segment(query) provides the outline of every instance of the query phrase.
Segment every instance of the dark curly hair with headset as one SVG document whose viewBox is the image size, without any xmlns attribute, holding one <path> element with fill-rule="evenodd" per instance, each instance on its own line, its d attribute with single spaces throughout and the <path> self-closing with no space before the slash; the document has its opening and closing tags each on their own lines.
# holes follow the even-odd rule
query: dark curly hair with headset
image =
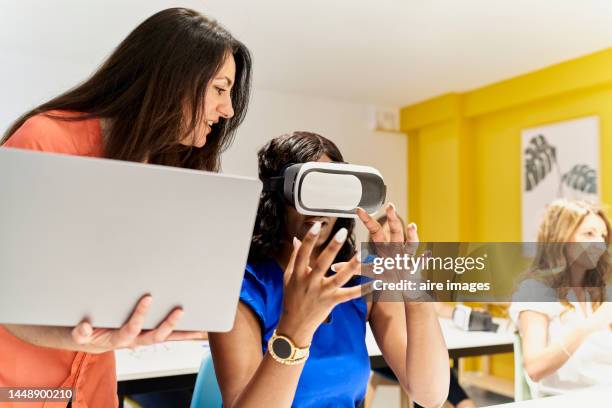
<svg viewBox="0 0 612 408">
<path fill-rule="evenodd" d="M 258 164 L 259 178 L 263 180 L 281 175 L 281 172 L 287 165 L 319 160 L 323 155 L 327 155 L 333 162 L 344 162 L 343 156 L 336 145 L 328 139 L 318 134 L 302 131 L 298 131 L 282 135 L 271 140 L 258 151 Z M 249 262 L 255 263 L 271 259 L 280 251 L 284 237 L 286 221 L 286 203 L 278 192 L 263 192 L 260 201 L 249 256 Z M 338 218 L 334 225 L 325 246 L 338 230 L 344 227 L 348 230 L 348 237 L 336 258 L 336 262 L 349 260 L 355 253 L 355 240 L 353 232 L 355 224 L 354 220 L 350 218 Z"/>
</svg>

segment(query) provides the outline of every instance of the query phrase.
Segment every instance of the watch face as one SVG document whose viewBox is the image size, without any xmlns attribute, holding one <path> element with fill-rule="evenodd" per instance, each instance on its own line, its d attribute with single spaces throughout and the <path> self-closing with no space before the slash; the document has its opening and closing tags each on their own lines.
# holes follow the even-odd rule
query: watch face
<svg viewBox="0 0 612 408">
<path fill-rule="evenodd" d="M 282 359 L 288 359 L 291 355 L 292 349 L 290 343 L 286 339 L 282 338 L 276 338 L 272 344 L 273 351 L 275 355 Z"/>
</svg>

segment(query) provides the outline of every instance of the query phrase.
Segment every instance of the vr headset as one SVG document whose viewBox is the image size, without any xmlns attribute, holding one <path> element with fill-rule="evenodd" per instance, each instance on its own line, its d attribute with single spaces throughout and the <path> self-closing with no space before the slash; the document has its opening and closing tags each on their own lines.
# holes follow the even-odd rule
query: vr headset
<svg viewBox="0 0 612 408">
<path fill-rule="evenodd" d="M 272 192 L 278 192 L 286 202 L 295 207 L 300 214 L 352 218 L 356 218 L 356 209 L 360 207 L 370 214 L 374 214 L 383 205 L 386 195 L 386 187 L 379 171 L 372 167 L 340 163 L 308 162 L 289 165 L 283 169 L 280 176 L 263 180 L 263 191 Z"/>
</svg>

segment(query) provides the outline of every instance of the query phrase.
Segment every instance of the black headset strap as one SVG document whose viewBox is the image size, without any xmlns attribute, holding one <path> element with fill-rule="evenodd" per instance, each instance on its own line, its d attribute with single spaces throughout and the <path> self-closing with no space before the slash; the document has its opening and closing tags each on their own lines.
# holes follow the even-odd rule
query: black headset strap
<svg viewBox="0 0 612 408">
<path fill-rule="evenodd" d="M 282 194 L 284 190 L 284 174 L 286 169 L 296 163 L 288 163 L 284 165 L 280 171 L 280 176 L 271 177 L 266 179 L 262 180 L 263 184 L 263 188 L 262 192 L 279 192 Z"/>
<path fill-rule="evenodd" d="M 282 192 L 284 187 L 284 177 L 282 176 L 276 176 L 278 177 L 273 177 L 266 179 L 263 180 L 263 192 Z"/>
</svg>

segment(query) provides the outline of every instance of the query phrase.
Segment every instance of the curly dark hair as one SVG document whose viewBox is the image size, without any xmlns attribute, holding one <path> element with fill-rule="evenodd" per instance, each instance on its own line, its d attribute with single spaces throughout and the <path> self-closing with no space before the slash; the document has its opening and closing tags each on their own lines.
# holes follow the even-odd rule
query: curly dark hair
<svg viewBox="0 0 612 408">
<path fill-rule="evenodd" d="M 292 164 L 319 160 L 323 155 L 327 155 L 333 162 L 344 162 L 343 156 L 336 145 L 328 139 L 320 135 L 304 131 L 297 131 L 282 135 L 271 140 L 258 151 L 258 158 L 259 178 L 263 180 L 280 175 L 285 166 Z M 252 239 L 249 256 L 249 262 L 255 263 L 271 259 L 280 251 L 286 220 L 286 202 L 277 192 L 262 192 Z M 347 261 L 355 254 L 354 220 L 350 218 L 338 218 L 327 241 L 325 246 L 340 228 L 348 229 L 348 237 L 336 258 L 336 262 Z"/>
</svg>

